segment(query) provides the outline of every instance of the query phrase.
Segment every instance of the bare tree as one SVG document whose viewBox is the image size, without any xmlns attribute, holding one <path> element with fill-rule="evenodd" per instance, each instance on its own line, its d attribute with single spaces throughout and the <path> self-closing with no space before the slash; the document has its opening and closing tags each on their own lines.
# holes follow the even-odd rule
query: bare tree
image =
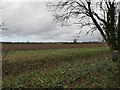
<svg viewBox="0 0 120 90">
<path fill-rule="evenodd" d="M 50 3 L 49 2 L 49 6 L 53 6 L 55 11 L 53 15 L 54 15 L 56 23 L 57 22 L 62 22 L 62 25 L 67 25 L 78 24 L 80 28 L 87 27 L 91 27 L 90 30 L 87 31 L 87 35 L 90 32 L 94 32 L 95 30 L 99 30 L 100 34 L 101 34 L 108 45 L 111 51 L 112 51 L 116 50 L 120 52 L 120 9 L 119 5 L 120 5 L 116 0 L 95 0 L 97 1 L 91 0 L 61 0 L 60 2 L 56 4 Z"/>
<path fill-rule="evenodd" d="M 80 36 L 81 32 L 81 30 L 78 34 L 77 32 L 76 35 L 73 41 L 73 43 L 77 43 L 78 40 Z"/>
<path fill-rule="evenodd" d="M 87 31 L 87 35 L 90 32 L 95 32 L 93 31 L 98 30 L 103 37 L 106 42 L 108 45 L 111 51 L 115 53 L 113 60 L 117 60 L 118 62 L 119 70 L 120 72 L 120 58 L 118 59 L 118 54 L 120 56 L 120 2 L 117 1 L 119 0 L 61 0 L 57 3 L 49 3 L 49 6 L 53 6 L 54 8 L 53 10 L 55 11 L 53 15 L 54 15 L 56 23 L 57 22 L 61 22 L 63 26 L 64 25 L 70 24 L 69 25 L 75 24 L 79 25 L 80 28 L 87 27 L 89 26 L 90 28 L 91 29 Z"/>
</svg>

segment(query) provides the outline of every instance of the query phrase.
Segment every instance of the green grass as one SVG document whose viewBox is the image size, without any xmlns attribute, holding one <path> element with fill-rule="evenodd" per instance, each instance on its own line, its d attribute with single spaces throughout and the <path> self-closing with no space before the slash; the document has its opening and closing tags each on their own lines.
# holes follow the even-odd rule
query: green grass
<svg viewBox="0 0 120 90">
<path fill-rule="evenodd" d="M 116 64 L 112 62 L 110 55 L 109 49 L 107 48 L 79 48 L 75 49 L 66 49 L 52 50 L 32 51 L 25 51 L 9 52 L 7 56 L 3 61 L 3 87 L 10 87 L 14 88 L 21 87 L 30 87 L 34 88 L 49 87 L 61 87 L 65 88 L 74 87 L 80 88 L 81 87 L 85 88 L 92 87 L 120 87 L 117 83 L 117 69 Z"/>
</svg>

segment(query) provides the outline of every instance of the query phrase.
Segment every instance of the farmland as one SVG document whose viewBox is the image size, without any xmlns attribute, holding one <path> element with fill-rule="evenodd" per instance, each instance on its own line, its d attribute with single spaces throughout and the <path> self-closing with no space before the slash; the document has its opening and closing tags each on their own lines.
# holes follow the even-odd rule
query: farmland
<svg viewBox="0 0 120 90">
<path fill-rule="evenodd" d="M 117 68 L 116 63 L 112 63 L 111 55 L 110 51 L 106 45 L 100 44 L 3 44 L 3 52 L 8 51 L 9 51 L 3 60 L 3 68 L 2 66 L 3 72 L 2 71 L 3 79 L 3 84 L 2 82 L 3 88 L 7 87 L 12 88 L 41 88 L 61 87 L 63 88 L 94 88 L 101 87 L 99 88 L 114 87 L 120 87 L 118 84 Z"/>
<path fill-rule="evenodd" d="M 31 51 L 38 50 L 45 50 L 54 49 L 58 49 L 73 48 L 90 48 L 94 47 L 92 48 L 99 47 L 103 47 L 108 46 L 106 44 L 98 43 L 83 44 L 70 44 L 72 43 L 68 44 L 64 44 L 58 43 L 53 44 L 51 43 L 47 44 L 43 43 L 44 44 L 38 43 L 20 43 L 22 44 L 16 43 L 8 43 L 10 44 L 3 43 L 2 46 L 2 51 L 20 51 L 33 50 Z"/>
</svg>

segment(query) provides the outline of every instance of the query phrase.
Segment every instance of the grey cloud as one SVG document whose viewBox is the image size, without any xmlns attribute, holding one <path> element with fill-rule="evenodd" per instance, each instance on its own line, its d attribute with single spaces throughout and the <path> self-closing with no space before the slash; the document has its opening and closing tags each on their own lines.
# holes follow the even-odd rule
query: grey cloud
<svg viewBox="0 0 120 90">
<path fill-rule="evenodd" d="M 5 20 L 5 25 L 8 29 L 8 31 L 3 32 L 4 34 L 4 36 L 11 37 L 16 36 L 20 37 L 19 36 L 30 39 L 31 40 L 38 40 L 49 41 L 47 40 L 56 41 L 73 41 L 74 37 L 75 37 L 75 33 L 79 32 L 78 27 L 74 26 L 68 27 L 61 27 L 53 22 L 53 18 L 51 12 L 47 11 L 46 4 L 41 2 L 31 2 L 33 3 L 27 2 L 29 3 L 23 2 L 25 3 L 21 2 L 16 3 L 14 2 L 9 2 L 4 4 L 3 17 L 4 22 Z M 83 40 L 93 40 L 96 38 L 94 37 L 88 36 L 84 36 L 84 34 L 80 36 L 80 41 Z M 12 37 L 11 40 L 12 42 Z"/>
</svg>

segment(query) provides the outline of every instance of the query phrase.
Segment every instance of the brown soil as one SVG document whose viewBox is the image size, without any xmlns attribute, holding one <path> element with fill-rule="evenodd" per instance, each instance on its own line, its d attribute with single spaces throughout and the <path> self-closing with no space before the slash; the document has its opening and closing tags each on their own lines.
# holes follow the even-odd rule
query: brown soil
<svg viewBox="0 0 120 90">
<path fill-rule="evenodd" d="M 34 50 L 42 50 L 55 49 L 59 49 L 74 48 L 92 48 L 101 47 L 105 47 L 108 45 L 99 43 L 95 44 L 97 43 L 93 44 L 95 43 L 91 44 L 2 44 L 2 51 L 19 51 Z"/>
</svg>

